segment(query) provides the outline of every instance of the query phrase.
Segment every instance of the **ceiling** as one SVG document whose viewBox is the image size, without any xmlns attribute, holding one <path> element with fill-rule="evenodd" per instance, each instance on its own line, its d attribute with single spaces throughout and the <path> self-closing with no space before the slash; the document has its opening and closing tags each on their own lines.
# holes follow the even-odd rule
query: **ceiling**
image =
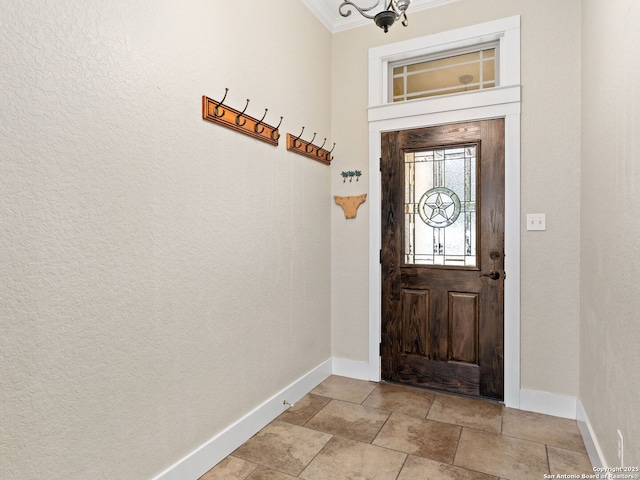
<svg viewBox="0 0 640 480">
<path fill-rule="evenodd" d="M 349 17 L 343 17 L 339 14 L 338 9 L 343 0 L 302 0 L 304 4 L 308 7 L 325 26 L 330 31 L 334 33 L 363 25 L 372 24 L 373 21 L 361 16 L 355 9 Z M 412 0 L 411 4 L 407 12 L 410 20 L 411 12 L 417 11 L 458 0 Z M 375 4 L 375 0 L 351 0 L 357 5 L 361 7 L 369 7 Z M 389 0 L 381 0 L 381 5 L 371 12 L 375 14 L 382 9 L 382 3 L 387 3 Z"/>
</svg>

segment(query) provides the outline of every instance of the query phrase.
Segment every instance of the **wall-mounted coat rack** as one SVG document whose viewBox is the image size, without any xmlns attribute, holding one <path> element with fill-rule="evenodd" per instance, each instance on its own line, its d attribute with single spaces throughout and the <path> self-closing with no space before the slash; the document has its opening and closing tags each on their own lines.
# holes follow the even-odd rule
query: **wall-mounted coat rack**
<svg viewBox="0 0 640 480">
<path fill-rule="evenodd" d="M 226 98 L 229 89 L 225 87 L 225 93 L 223 99 L 219 102 L 211 99 L 205 96 L 202 97 L 202 113 L 203 119 L 210 121 L 268 143 L 277 147 L 280 135 L 278 130 L 282 122 L 283 117 L 280 117 L 280 123 L 276 127 L 266 124 L 264 120 L 269 110 L 265 108 L 264 114 L 260 120 L 245 114 L 250 101 L 248 98 L 246 104 L 243 110 L 239 111 L 228 106 L 223 103 Z"/>
<path fill-rule="evenodd" d="M 287 149 L 294 152 L 320 162 L 327 165 L 330 165 L 332 159 L 331 154 L 335 147 L 335 143 L 330 151 L 323 149 L 324 145 L 326 142 L 326 137 L 320 147 L 313 144 L 316 134 L 314 133 L 312 140 L 308 142 L 300 138 L 302 136 L 305 127 L 302 127 L 301 133 L 295 138 L 291 133 L 287 133 Z"/>
</svg>

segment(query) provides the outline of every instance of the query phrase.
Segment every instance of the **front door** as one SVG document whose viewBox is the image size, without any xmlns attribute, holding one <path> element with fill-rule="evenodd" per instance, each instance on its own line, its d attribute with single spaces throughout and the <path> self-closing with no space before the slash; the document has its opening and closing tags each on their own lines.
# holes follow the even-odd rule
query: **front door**
<svg viewBox="0 0 640 480">
<path fill-rule="evenodd" d="M 383 133 L 381 167 L 382 189 L 382 329 L 381 362 L 383 379 L 470 395 L 502 400 L 504 389 L 503 347 L 504 273 L 504 119 L 496 119 L 450 125 Z"/>
</svg>

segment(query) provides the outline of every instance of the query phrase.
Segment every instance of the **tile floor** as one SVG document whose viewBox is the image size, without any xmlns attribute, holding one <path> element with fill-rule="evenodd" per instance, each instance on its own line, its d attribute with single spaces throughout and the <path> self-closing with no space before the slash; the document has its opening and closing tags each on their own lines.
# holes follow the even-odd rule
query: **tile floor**
<svg viewBox="0 0 640 480">
<path fill-rule="evenodd" d="M 593 473 L 576 421 L 510 409 L 493 403 L 391 384 L 380 384 L 335 376 L 331 376 L 203 476 L 199 480 L 288 480 L 295 479 L 318 480 L 499 480 L 540 480 L 547 474 L 572 474 Z"/>
</svg>

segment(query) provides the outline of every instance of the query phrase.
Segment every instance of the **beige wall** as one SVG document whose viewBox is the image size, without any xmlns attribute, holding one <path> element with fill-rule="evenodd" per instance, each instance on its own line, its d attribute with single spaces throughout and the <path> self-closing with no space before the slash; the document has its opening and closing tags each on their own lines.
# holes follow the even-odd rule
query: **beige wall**
<svg viewBox="0 0 640 480">
<path fill-rule="evenodd" d="M 329 195 L 355 195 L 368 191 L 367 54 L 370 47 L 513 15 L 522 16 L 522 214 L 547 212 L 547 232 L 522 232 L 522 388 L 581 397 L 609 464 L 615 464 L 616 427 L 625 434 L 627 465 L 639 464 L 638 360 L 637 283 L 638 228 L 632 220 L 638 185 L 637 93 L 638 5 L 631 0 L 465 0 L 410 15 L 411 28 L 394 27 L 386 36 L 372 25 L 331 36 L 299 1 L 287 2 L 288 11 L 261 0 L 225 3 L 200 0 L 153 2 L 26 2 L 0 5 L 0 192 L 0 319 L 0 478 L 149 478 L 169 466 L 329 356 L 364 361 L 368 360 L 368 204 L 361 205 L 357 219 L 348 221 Z M 200 120 L 200 98 L 204 93 L 218 100 L 229 86 L 228 103 L 241 108 L 251 98 L 248 113 L 259 117 L 267 106 L 271 124 L 285 116 L 281 132 L 315 132 L 338 143 L 331 168 Z M 360 182 L 342 183 L 341 170 L 363 170 Z M 582 67 L 582 120 L 579 78 Z"/>
<path fill-rule="evenodd" d="M 526 213 L 547 213 L 547 232 L 527 232 L 522 228 L 521 267 L 522 388 L 574 396 L 578 395 L 579 247 L 580 92 L 579 83 L 580 61 L 580 1 L 479 0 L 463 0 L 451 4 L 411 14 L 409 28 L 394 26 L 386 35 L 372 25 L 335 34 L 333 38 L 333 137 L 340 147 L 333 166 L 332 186 L 334 193 L 342 195 L 364 193 L 364 185 L 343 184 L 339 171 L 361 169 L 368 183 L 367 68 L 368 48 L 514 15 L 521 15 L 522 39 L 522 163 L 521 201 L 523 222 Z M 332 350 L 335 357 L 367 361 L 368 337 L 368 209 L 366 203 L 360 210 L 356 221 L 345 221 L 336 207 L 332 213 Z"/>
<path fill-rule="evenodd" d="M 640 148 L 640 96 L 636 82 L 640 75 L 638 56 L 640 49 L 640 5 L 634 0 L 584 0 L 583 5 L 582 126 L 581 215 L 582 240 L 581 259 L 581 340 L 580 397 L 609 465 L 619 465 L 617 457 L 617 428 L 623 433 L 625 445 L 625 466 L 640 466 L 640 403 L 638 396 L 640 385 L 640 323 L 638 319 L 640 308 L 639 279 L 640 225 L 637 219 L 637 203 L 640 196 L 640 163 L 638 159 Z"/>
<path fill-rule="evenodd" d="M 0 478 L 143 479 L 156 475 L 283 388 L 330 357 L 330 167 L 287 152 L 282 141 L 278 149 L 200 119 L 202 94 L 219 100 L 229 86 L 228 104 L 241 108 L 250 97 L 248 113 L 259 118 L 268 106 L 267 122 L 275 124 L 283 114 L 282 132 L 317 131 L 319 136 L 330 136 L 330 34 L 300 1 L 288 2 L 286 9 L 262 0 L 223 2 L 196 0 L 78 1 L 1 2 L 0 11 L 0 272 Z"/>
</svg>

